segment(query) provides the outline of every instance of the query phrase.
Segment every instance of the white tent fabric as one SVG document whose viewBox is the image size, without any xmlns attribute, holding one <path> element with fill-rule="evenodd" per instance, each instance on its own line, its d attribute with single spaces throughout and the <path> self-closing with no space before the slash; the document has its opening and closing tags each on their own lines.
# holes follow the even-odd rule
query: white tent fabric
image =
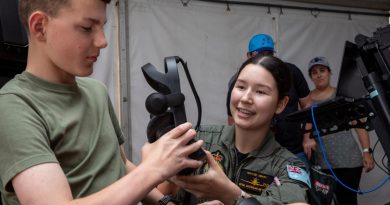
<svg viewBox="0 0 390 205">
<path fill-rule="evenodd" d="M 203 111 L 202 124 L 221 124 L 226 122 L 226 108 L 225 104 L 228 80 L 246 58 L 247 44 L 251 36 L 258 33 L 266 33 L 272 35 L 276 44 L 276 55 L 286 61 L 296 64 L 306 76 L 310 86 L 313 87 L 307 75 L 307 65 L 309 60 L 318 55 L 325 56 L 329 59 L 333 74 L 332 85 L 336 85 L 343 52 L 344 42 L 348 40 L 353 42 L 355 35 L 359 33 L 369 36 L 379 27 L 386 24 L 386 18 L 382 17 L 352 15 L 350 20 L 348 14 L 320 13 L 316 18 L 308 11 L 274 8 L 270 8 L 270 12 L 264 7 L 230 5 L 230 11 L 226 10 L 228 5 L 189 1 L 188 6 L 183 6 L 182 1 L 164 0 L 128 0 L 128 46 L 129 50 L 127 76 L 128 82 L 122 82 L 122 89 L 129 89 L 129 103 L 123 105 L 128 107 L 129 123 L 121 125 L 129 129 L 127 144 L 130 143 L 132 160 L 137 164 L 140 160 L 141 147 L 146 141 L 146 128 L 149 121 L 149 114 L 144 105 L 146 97 L 154 91 L 146 82 L 141 71 L 141 66 L 147 63 L 153 63 L 162 73 L 164 69 L 163 64 L 164 57 L 173 56 L 179 56 L 188 62 L 189 69 L 196 88 L 201 99 Z M 119 103 L 118 96 L 119 77 L 117 75 L 118 62 L 117 33 L 118 27 L 116 22 L 108 22 L 107 37 L 112 45 L 101 54 L 106 57 L 101 59 L 96 69 L 94 77 L 100 79 L 107 84 L 110 94 L 115 103 Z M 179 71 L 181 78 L 182 91 L 186 96 L 186 109 L 188 121 L 196 123 L 197 110 L 194 98 L 181 65 Z M 385 187 L 367 195 L 359 196 L 360 204 L 383 204 L 390 201 L 388 194 L 390 187 L 388 182 Z M 363 175 L 361 190 L 366 190 L 380 183 L 385 178 L 385 174 L 376 168 L 374 171 Z M 378 146 L 376 159 L 380 159 L 383 155 L 383 150 Z M 376 142 L 376 133 L 371 133 L 371 145 Z M 116 15 L 110 14 L 111 19 Z"/>
</svg>

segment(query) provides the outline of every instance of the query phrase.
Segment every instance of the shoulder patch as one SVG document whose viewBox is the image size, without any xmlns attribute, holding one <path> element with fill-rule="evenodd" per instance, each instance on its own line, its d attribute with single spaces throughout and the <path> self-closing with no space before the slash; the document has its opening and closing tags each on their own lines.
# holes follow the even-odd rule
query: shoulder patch
<svg viewBox="0 0 390 205">
<path fill-rule="evenodd" d="M 310 178 L 306 171 L 303 169 L 297 166 L 287 165 L 288 178 L 293 179 L 302 182 L 308 186 L 310 189 L 311 187 Z"/>
<path fill-rule="evenodd" d="M 297 157 L 292 157 L 294 158 L 289 158 L 288 161 L 290 165 L 295 166 L 302 168 L 304 168 L 304 171 L 305 169 L 307 173 L 309 171 L 306 169 L 306 165 L 305 164 L 301 159 Z"/>
</svg>

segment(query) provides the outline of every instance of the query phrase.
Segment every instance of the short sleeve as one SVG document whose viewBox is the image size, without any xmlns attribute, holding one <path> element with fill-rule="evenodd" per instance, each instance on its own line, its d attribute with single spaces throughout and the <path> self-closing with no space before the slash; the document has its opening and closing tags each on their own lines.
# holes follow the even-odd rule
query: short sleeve
<svg viewBox="0 0 390 205">
<path fill-rule="evenodd" d="M 118 119 L 116 115 L 111 101 L 109 97 L 110 96 L 107 96 L 108 100 L 108 107 L 110 116 L 115 132 L 118 139 L 118 141 L 120 145 L 124 143 L 125 139 L 119 123 Z"/>
<path fill-rule="evenodd" d="M 14 176 L 26 169 L 35 165 L 52 162 L 59 163 L 50 147 L 50 141 L 48 137 L 48 133 L 46 124 L 41 115 L 28 101 L 22 97 L 12 94 L 0 94 L 0 111 L 1 115 L 0 122 L 0 178 L 2 189 L 9 191 L 13 191 L 13 189 L 9 183 Z"/>
</svg>

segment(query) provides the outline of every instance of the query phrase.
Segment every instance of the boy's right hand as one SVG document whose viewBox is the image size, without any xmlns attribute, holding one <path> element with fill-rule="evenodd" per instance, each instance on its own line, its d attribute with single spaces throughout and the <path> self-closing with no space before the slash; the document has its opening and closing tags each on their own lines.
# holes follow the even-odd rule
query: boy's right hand
<svg viewBox="0 0 390 205">
<path fill-rule="evenodd" d="M 195 130 L 191 129 L 192 125 L 189 123 L 184 123 L 171 130 L 167 133 L 161 137 L 155 142 L 151 144 L 147 143 L 143 146 L 142 151 L 142 162 L 141 166 L 147 166 L 154 171 L 161 174 L 161 182 L 175 175 L 180 171 L 185 168 L 197 168 L 202 165 L 202 161 L 195 160 L 187 157 L 192 153 L 198 150 L 202 146 L 203 142 L 201 139 L 192 144 L 188 144 L 189 141 L 194 138 L 196 134 Z"/>
</svg>

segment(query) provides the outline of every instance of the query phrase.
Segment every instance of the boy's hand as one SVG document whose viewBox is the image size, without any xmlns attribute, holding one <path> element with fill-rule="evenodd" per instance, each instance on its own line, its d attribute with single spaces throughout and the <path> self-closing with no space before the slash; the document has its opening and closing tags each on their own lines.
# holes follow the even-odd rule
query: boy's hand
<svg viewBox="0 0 390 205">
<path fill-rule="evenodd" d="M 161 137 L 155 142 L 151 144 L 147 143 L 143 146 L 142 151 L 142 166 L 149 166 L 150 169 L 152 169 L 161 174 L 162 180 L 167 179 L 176 174 L 181 170 L 185 168 L 197 168 L 203 165 L 201 161 L 194 160 L 189 158 L 188 155 L 194 152 L 199 149 L 204 142 L 200 140 L 188 145 L 188 142 L 195 137 L 196 133 L 192 128 L 191 130 L 192 125 L 189 123 L 184 123 L 173 129 Z"/>
</svg>

